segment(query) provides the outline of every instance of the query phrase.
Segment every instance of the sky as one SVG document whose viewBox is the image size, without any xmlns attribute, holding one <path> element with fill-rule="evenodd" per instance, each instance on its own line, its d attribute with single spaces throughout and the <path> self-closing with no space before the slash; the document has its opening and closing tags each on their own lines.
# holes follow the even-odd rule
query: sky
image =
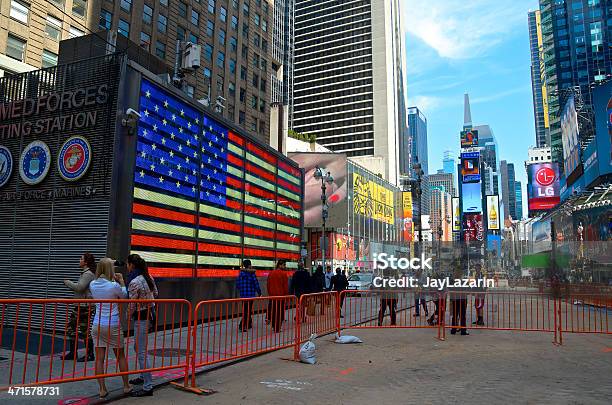
<svg viewBox="0 0 612 405">
<path fill-rule="evenodd" d="M 408 105 L 419 107 L 428 119 L 428 152 L 429 172 L 433 173 L 442 168 L 443 151 L 449 149 L 459 155 L 459 136 L 463 123 L 463 95 L 468 92 L 471 103 L 473 125 L 490 125 L 497 140 L 499 158 L 515 164 L 516 178 L 522 182 L 524 216 L 527 214 L 525 162 L 528 148 L 535 145 L 535 130 L 531 84 L 529 36 L 527 18 L 527 12 L 538 8 L 538 0 L 436 0 L 432 1 L 412 0 L 402 0 L 403 22 L 406 38 L 407 87 Z"/>
</svg>

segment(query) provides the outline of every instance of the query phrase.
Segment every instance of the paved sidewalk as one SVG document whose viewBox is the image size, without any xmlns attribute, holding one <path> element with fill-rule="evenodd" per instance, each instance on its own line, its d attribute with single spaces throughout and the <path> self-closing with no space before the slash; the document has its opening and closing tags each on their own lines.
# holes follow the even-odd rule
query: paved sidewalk
<svg viewBox="0 0 612 405">
<path fill-rule="evenodd" d="M 428 404 L 498 403 L 609 404 L 612 393 L 612 337 L 599 335 L 566 335 L 563 347 L 551 345 L 552 334 L 474 330 L 470 336 L 449 336 L 446 342 L 437 341 L 432 330 L 361 330 L 345 331 L 360 337 L 366 342 L 360 345 L 340 345 L 332 343 L 330 335 L 316 340 L 318 363 L 313 366 L 281 360 L 292 355 L 291 349 L 268 354 L 198 376 L 197 381 L 200 386 L 219 391 L 211 396 L 202 397 L 167 387 L 158 389 L 152 399 L 125 399 L 118 402 L 129 404 L 186 404 L 196 403 L 219 404 Z"/>
</svg>

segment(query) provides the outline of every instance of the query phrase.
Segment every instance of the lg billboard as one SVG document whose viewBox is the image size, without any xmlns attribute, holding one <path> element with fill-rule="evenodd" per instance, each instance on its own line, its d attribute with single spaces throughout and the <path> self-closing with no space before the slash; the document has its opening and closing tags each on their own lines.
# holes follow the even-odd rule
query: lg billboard
<svg viewBox="0 0 612 405">
<path fill-rule="evenodd" d="M 537 211 L 550 210 L 560 202 L 559 171 L 557 163 L 543 163 L 541 164 L 533 164 L 528 166 L 528 202 L 530 211 Z"/>
</svg>

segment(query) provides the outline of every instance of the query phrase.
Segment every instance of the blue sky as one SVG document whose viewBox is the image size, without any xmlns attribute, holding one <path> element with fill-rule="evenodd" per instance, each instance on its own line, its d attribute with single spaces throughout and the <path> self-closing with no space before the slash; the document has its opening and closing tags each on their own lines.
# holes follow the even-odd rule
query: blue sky
<svg viewBox="0 0 612 405">
<path fill-rule="evenodd" d="M 433 173 L 442 166 L 443 150 L 450 149 L 457 153 L 459 149 L 459 135 L 463 122 L 463 93 L 470 93 L 473 125 L 490 124 L 498 142 L 500 158 L 515 163 L 517 179 L 523 182 L 523 207 L 526 216 L 526 175 L 523 162 L 527 159 L 527 149 L 535 144 L 535 136 L 530 71 L 530 56 L 527 14 L 530 9 L 537 9 L 538 0 L 437 0 L 431 1 L 403 0 L 403 23 L 406 34 L 407 90 L 409 106 L 418 106 L 428 118 L 428 149 L 429 171 Z"/>
</svg>

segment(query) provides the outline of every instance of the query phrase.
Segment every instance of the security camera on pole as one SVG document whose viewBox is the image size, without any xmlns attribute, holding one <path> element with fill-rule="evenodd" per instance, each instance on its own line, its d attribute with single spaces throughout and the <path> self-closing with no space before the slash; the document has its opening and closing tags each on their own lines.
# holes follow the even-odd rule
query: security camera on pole
<svg viewBox="0 0 612 405">
<path fill-rule="evenodd" d="M 328 216 L 328 209 L 326 193 L 327 184 L 331 185 L 334 180 L 330 172 L 325 172 L 325 169 L 317 166 L 315 170 L 314 175 L 315 179 L 321 181 L 321 185 L 322 217 L 322 236 L 320 240 L 321 249 L 322 255 L 322 266 L 325 271 L 325 262 L 326 238 L 325 234 L 326 224 L 326 220 Z"/>
</svg>

